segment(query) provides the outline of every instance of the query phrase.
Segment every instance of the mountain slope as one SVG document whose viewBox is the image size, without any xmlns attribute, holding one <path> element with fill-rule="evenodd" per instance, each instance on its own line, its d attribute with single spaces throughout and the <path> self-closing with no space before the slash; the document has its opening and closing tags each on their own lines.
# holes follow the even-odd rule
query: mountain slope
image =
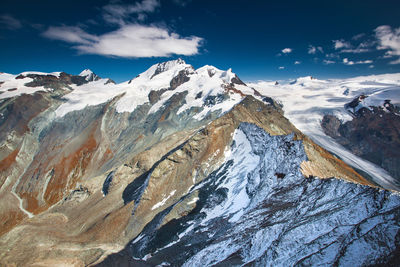
<svg viewBox="0 0 400 267">
<path fill-rule="evenodd" d="M 332 256 L 327 262 L 350 262 L 354 244 L 366 243 L 364 262 L 380 262 L 397 249 L 399 197 L 388 191 L 381 191 L 346 164 L 316 144 L 292 125 L 283 115 L 282 109 L 270 98 L 247 86 L 230 70 L 222 71 L 210 66 L 195 69 L 180 59 L 155 65 L 132 80 L 119 84 L 110 83 L 105 79 L 89 81 L 83 76 L 64 74 L 26 74 L 26 83 L 17 88 L 13 97 L 2 96 L 0 107 L 3 114 L 0 159 L 2 163 L 0 196 L 2 223 L 0 262 L 5 265 L 53 265 L 62 264 L 79 266 L 101 264 L 106 266 L 132 263 L 156 265 L 165 262 L 175 265 L 195 265 L 199 260 L 211 263 L 240 264 L 314 262 L 327 253 Z M 302 254 L 293 243 L 281 257 L 272 256 L 290 243 L 282 241 L 282 245 L 261 241 L 274 231 L 285 240 L 292 240 L 296 231 L 307 233 L 320 227 L 315 233 L 316 242 L 309 242 L 309 249 Z M 371 233 L 380 238 L 369 238 L 357 234 L 340 247 L 324 248 L 328 242 L 340 243 L 344 236 L 360 230 L 346 226 L 350 224 L 366 227 L 375 224 Z M 0 90 L 6 93 L 17 76 L 7 76 Z M 26 94 L 26 89 L 33 80 L 38 87 L 32 94 Z M 226 251 L 216 251 L 218 255 L 209 252 L 216 247 L 227 247 Z M 35 98 L 35 104 L 20 107 Z M 376 250 L 379 242 L 384 242 L 384 248 Z M 243 234 L 241 242 L 234 241 Z"/>
<path fill-rule="evenodd" d="M 274 266 L 313 265 L 350 265 L 360 266 L 379 262 L 381 257 L 387 257 L 397 246 L 396 235 L 399 229 L 398 221 L 400 213 L 398 197 L 368 187 L 344 183 L 335 179 L 305 179 L 299 171 L 299 166 L 306 157 L 301 141 L 293 141 L 293 136 L 272 136 L 253 124 L 242 123 L 234 133 L 232 147 L 222 165 L 188 193 L 189 200 L 183 197 L 180 201 L 190 203 L 196 202 L 196 206 L 188 215 L 177 220 L 168 221 L 167 212 L 160 212 L 148 225 L 137 238 L 132 241 L 121 254 L 126 253 L 137 259 L 143 259 L 152 266 L 169 263 L 173 266 L 226 265 Z M 108 258 L 101 266 L 117 265 L 121 252 Z M 384 245 L 377 247 L 376 240 L 383 240 Z M 168 209 L 175 209 L 179 202 Z"/>
</svg>

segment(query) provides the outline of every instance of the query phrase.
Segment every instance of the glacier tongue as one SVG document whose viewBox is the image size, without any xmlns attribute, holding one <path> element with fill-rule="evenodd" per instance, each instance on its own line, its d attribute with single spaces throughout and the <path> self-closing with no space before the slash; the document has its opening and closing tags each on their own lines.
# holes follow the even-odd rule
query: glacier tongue
<svg viewBox="0 0 400 267">
<path fill-rule="evenodd" d="M 138 239 L 129 245 L 129 253 L 136 259 L 141 258 L 151 264 L 159 264 L 167 262 L 173 265 L 194 266 L 209 266 L 214 264 L 264 266 L 323 265 L 349 265 L 360 266 L 376 263 L 389 255 L 399 246 L 399 241 L 396 237 L 400 229 L 400 197 L 389 192 L 345 182 L 337 179 L 304 178 L 299 167 L 302 161 L 307 160 L 302 142 L 293 140 L 293 135 L 281 136 L 271 136 L 262 129 L 252 124 L 242 123 L 235 132 L 232 146 L 222 166 L 189 192 L 198 191 L 197 208 L 188 215 L 160 227 L 160 222 L 172 206 L 158 215 L 146 227 Z"/>
</svg>

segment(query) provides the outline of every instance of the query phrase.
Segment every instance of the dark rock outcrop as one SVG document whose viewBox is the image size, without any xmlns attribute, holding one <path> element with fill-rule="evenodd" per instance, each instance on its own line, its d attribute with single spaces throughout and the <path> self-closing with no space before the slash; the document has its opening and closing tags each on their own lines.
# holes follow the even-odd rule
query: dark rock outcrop
<svg viewBox="0 0 400 267">
<path fill-rule="evenodd" d="M 241 81 L 239 77 L 236 75 L 231 79 L 231 83 L 234 84 L 243 85 L 247 85 L 242 81 Z"/>
<path fill-rule="evenodd" d="M 24 75 L 20 75 L 15 79 L 22 79 L 27 77 L 32 79 L 34 80 L 30 82 L 25 84 L 26 86 L 31 87 L 36 87 L 43 86 L 44 88 L 55 89 L 62 89 L 66 87 L 68 87 L 68 85 L 74 84 L 79 86 L 88 82 L 85 78 L 81 76 L 68 74 L 64 72 L 61 72 L 59 76 L 60 77 L 58 77 L 54 75 L 28 74 Z"/>
<path fill-rule="evenodd" d="M 177 87 L 190 80 L 190 77 L 188 76 L 190 73 L 191 72 L 187 69 L 180 71 L 177 76 L 176 76 L 171 80 L 170 85 L 170 90 L 173 90 L 177 88 Z"/>
<path fill-rule="evenodd" d="M 361 95 L 345 106 L 353 114 L 353 119 L 344 123 L 334 116 L 330 115 L 324 115 L 321 125 L 325 133 L 335 139 L 342 145 L 347 148 L 353 153 L 378 165 L 387 171 L 400 182 L 400 115 L 399 108 L 391 104 L 388 99 L 382 106 L 360 107 L 360 102 L 367 96 Z"/>
</svg>

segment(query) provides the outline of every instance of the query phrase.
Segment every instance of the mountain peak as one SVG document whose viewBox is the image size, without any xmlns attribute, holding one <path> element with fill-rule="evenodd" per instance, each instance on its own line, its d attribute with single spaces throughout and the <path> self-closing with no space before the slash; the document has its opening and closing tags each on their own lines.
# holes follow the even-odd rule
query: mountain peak
<svg viewBox="0 0 400 267">
<path fill-rule="evenodd" d="M 93 72 L 93 71 L 89 69 L 86 69 L 82 71 L 79 75 L 80 76 L 85 77 L 86 80 L 90 82 L 91 81 L 96 81 L 100 79 L 100 77 Z"/>
<path fill-rule="evenodd" d="M 151 67 L 130 81 L 130 82 L 139 77 L 150 80 L 154 77 L 162 73 L 173 70 L 180 72 L 178 71 L 188 68 L 192 68 L 190 69 L 194 70 L 192 66 L 186 63 L 183 59 L 179 58 L 177 59 L 163 62 L 152 65 Z"/>
<path fill-rule="evenodd" d="M 172 60 L 156 64 L 156 68 L 153 74 L 150 79 L 157 75 L 161 73 L 169 70 L 179 65 L 186 65 L 186 63 L 183 59 L 179 58 L 175 60 Z"/>
<path fill-rule="evenodd" d="M 92 74 L 94 74 L 92 70 L 88 69 L 84 69 L 79 75 L 80 76 L 86 76 Z"/>
</svg>

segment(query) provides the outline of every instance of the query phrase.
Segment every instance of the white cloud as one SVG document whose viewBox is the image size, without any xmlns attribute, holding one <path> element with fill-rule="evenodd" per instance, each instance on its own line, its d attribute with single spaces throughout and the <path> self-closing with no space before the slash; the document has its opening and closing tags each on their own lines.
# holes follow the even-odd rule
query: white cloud
<svg viewBox="0 0 400 267">
<path fill-rule="evenodd" d="M 330 60 L 323 60 L 323 63 L 327 65 L 331 64 L 335 64 L 337 62 Z"/>
<path fill-rule="evenodd" d="M 354 63 L 356 64 L 370 64 L 374 62 L 371 60 L 365 60 L 363 61 L 358 61 Z"/>
<path fill-rule="evenodd" d="M 363 41 L 365 42 L 360 43 L 358 47 L 361 48 L 369 48 L 374 46 L 378 43 L 375 41 L 370 40 L 366 41 Z"/>
<path fill-rule="evenodd" d="M 203 39 L 195 36 L 187 37 L 182 37 L 175 33 L 171 33 L 166 29 L 154 26 L 148 26 L 137 24 L 122 25 L 118 30 L 96 36 L 96 35 L 90 34 L 77 27 L 69 27 L 65 26 L 59 27 L 51 27 L 42 35 L 51 39 L 59 40 L 74 44 L 73 48 L 84 54 L 96 54 L 100 55 L 130 58 L 157 57 L 167 57 L 173 55 L 191 55 L 198 54 L 198 50 Z"/>
<path fill-rule="evenodd" d="M 387 49 L 388 50 L 385 54 L 387 58 L 388 56 L 399 57 L 399 58 L 394 60 L 389 63 L 392 64 L 400 64 L 400 31 L 400 27 L 396 29 L 396 28 L 392 29 L 389 25 L 383 25 L 378 27 L 375 30 L 375 35 L 378 40 L 379 46 L 378 44 L 378 49 L 383 50 Z"/>
<path fill-rule="evenodd" d="M 90 34 L 87 33 L 80 28 L 78 27 L 65 26 L 62 26 L 58 27 L 49 27 L 42 35 L 50 39 L 65 41 L 65 42 L 79 44 L 91 44 L 94 42 L 100 40 L 97 36 Z"/>
<path fill-rule="evenodd" d="M 341 53 L 364 53 L 373 51 L 371 49 L 375 44 L 376 46 L 376 41 L 374 41 L 368 40 L 370 41 L 365 41 L 360 43 L 357 47 L 358 48 L 353 48 L 343 49 L 339 52 Z"/>
<path fill-rule="evenodd" d="M 341 53 L 363 53 L 372 51 L 370 49 L 362 48 L 356 47 L 358 48 L 352 49 L 344 49 L 339 52 Z"/>
<path fill-rule="evenodd" d="M 343 64 L 348 65 L 363 64 L 370 64 L 374 62 L 372 60 L 356 61 L 356 62 L 348 60 L 348 58 L 344 58 L 343 60 Z"/>
<path fill-rule="evenodd" d="M 316 47 L 310 45 L 308 49 L 308 54 L 315 54 L 316 52 Z"/>
<path fill-rule="evenodd" d="M 342 39 L 340 40 L 333 40 L 335 51 L 336 50 L 344 48 L 351 48 L 351 44 L 350 43 L 345 41 Z"/>
<path fill-rule="evenodd" d="M 324 55 L 328 58 L 340 58 L 338 54 L 334 53 L 331 53 Z"/>
<path fill-rule="evenodd" d="M 117 3 L 105 5 L 103 8 L 103 16 L 104 20 L 110 23 L 114 24 L 123 25 L 131 23 L 136 20 L 143 21 L 147 16 L 146 14 L 154 12 L 160 5 L 160 2 L 157 0 L 143 0 L 142 2 L 138 2 L 134 4 L 119 4 Z"/>
<path fill-rule="evenodd" d="M 290 48 L 284 48 L 282 51 L 282 53 L 287 54 L 292 52 L 293 50 Z"/>
<path fill-rule="evenodd" d="M 361 33 L 359 34 L 358 34 L 352 37 L 353 40 L 358 40 L 365 36 L 365 33 Z"/>
<path fill-rule="evenodd" d="M 294 64 L 297 65 L 301 64 L 301 62 L 299 61 L 295 61 Z"/>
<path fill-rule="evenodd" d="M 283 66 L 281 66 L 277 69 L 282 70 L 286 68 Z"/>
<path fill-rule="evenodd" d="M 388 63 L 391 64 L 400 64 L 400 58 L 397 59 L 390 62 Z"/>
<path fill-rule="evenodd" d="M 391 52 L 393 51 L 386 51 L 384 55 L 383 54 L 382 58 L 392 58 L 394 56 Z"/>
<path fill-rule="evenodd" d="M 324 53 L 322 52 L 324 52 L 322 47 L 321 46 L 317 46 L 309 45 L 308 50 L 308 54 L 316 54 L 318 52 Z"/>
<path fill-rule="evenodd" d="M 344 64 L 347 65 L 354 65 L 354 61 L 349 61 L 348 58 L 344 58 L 343 61 Z"/>
<path fill-rule="evenodd" d="M 376 66 L 373 65 L 371 65 L 367 68 L 374 68 Z"/>
<path fill-rule="evenodd" d="M 2 14 L 4 15 L 0 15 L 0 25 L 1 25 L 6 28 L 12 30 L 16 30 L 21 28 L 22 27 L 22 23 L 17 19 L 13 17 L 12 16 L 7 14 Z"/>
</svg>

